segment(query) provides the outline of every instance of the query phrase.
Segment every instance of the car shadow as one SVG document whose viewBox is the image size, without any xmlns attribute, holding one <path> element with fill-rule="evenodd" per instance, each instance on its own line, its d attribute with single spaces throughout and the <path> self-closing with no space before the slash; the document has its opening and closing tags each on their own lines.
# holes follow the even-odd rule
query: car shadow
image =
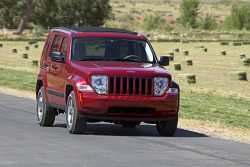
<svg viewBox="0 0 250 167">
<path fill-rule="evenodd" d="M 145 124 L 138 126 L 137 127 L 132 129 L 128 128 L 123 128 L 122 126 L 113 124 L 100 123 L 92 124 L 94 123 L 89 123 L 87 127 L 87 129 L 84 135 L 95 135 L 114 136 L 136 136 L 155 137 L 160 137 L 156 130 L 155 125 Z M 176 132 L 174 137 L 208 137 L 207 135 L 200 133 L 184 129 L 178 128 Z M 62 123 L 59 123 L 55 124 L 55 127 L 66 128 L 66 124 Z"/>
</svg>

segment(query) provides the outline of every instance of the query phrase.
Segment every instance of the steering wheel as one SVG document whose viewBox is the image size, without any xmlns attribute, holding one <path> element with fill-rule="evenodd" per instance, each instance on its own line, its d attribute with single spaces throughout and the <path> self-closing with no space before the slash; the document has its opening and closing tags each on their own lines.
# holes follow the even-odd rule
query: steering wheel
<svg viewBox="0 0 250 167">
<path fill-rule="evenodd" d="M 129 60 L 140 61 L 144 60 L 139 56 L 135 55 L 128 55 L 122 58 L 125 60 Z"/>
</svg>

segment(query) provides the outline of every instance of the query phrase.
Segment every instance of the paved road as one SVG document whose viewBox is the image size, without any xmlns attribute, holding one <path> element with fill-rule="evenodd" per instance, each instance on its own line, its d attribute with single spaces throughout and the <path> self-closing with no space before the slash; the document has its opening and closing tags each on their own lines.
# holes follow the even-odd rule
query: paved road
<svg viewBox="0 0 250 167">
<path fill-rule="evenodd" d="M 35 106 L 35 102 L 31 100 L 0 94 L 0 166 L 33 167 L 39 166 L 60 167 L 66 166 L 69 167 L 79 166 L 84 167 L 98 167 L 102 166 L 106 167 L 142 167 L 191 166 L 231 167 L 250 166 L 250 145 L 217 139 L 193 132 L 187 130 L 179 129 L 175 137 L 171 138 L 159 137 L 156 132 L 153 126 L 144 125 L 133 130 L 124 129 L 118 126 L 107 124 L 90 124 L 87 134 L 81 135 L 70 135 L 67 131 L 62 117 L 58 117 L 56 121 L 55 127 L 47 128 L 43 128 L 38 126 L 34 118 Z"/>
</svg>

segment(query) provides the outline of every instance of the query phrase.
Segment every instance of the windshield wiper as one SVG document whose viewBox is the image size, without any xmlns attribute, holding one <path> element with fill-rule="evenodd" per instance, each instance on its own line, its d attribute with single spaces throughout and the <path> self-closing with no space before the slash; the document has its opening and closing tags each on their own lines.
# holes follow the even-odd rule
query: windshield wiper
<svg viewBox="0 0 250 167">
<path fill-rule="evenodd" d="M 152 65 L 152 62 L 147 62 L 141 61 L 130 59 L 108 59 L 108 61 L 118 61 L 127 62 L 131 62 L 144 63 L 151 63 Z"/>
<path fill-rule="evenodd" d="M 87 58 L 78 60 L 79 61 L 105 61 L 105 59 L 100 59 L 90 58 Z"/>
</svg>

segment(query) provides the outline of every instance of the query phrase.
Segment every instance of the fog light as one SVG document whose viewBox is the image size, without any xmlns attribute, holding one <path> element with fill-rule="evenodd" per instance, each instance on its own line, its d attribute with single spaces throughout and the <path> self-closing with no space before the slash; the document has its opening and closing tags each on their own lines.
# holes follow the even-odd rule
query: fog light
<svg viewBox="0 0 250 167">
<path fill-rule="evenodd" d="M 169 88 L 167 92 L 167 93 L 172 94 L 178 94 L 179 92 L 180 91 L 176 88 Z"/>
</svg>

